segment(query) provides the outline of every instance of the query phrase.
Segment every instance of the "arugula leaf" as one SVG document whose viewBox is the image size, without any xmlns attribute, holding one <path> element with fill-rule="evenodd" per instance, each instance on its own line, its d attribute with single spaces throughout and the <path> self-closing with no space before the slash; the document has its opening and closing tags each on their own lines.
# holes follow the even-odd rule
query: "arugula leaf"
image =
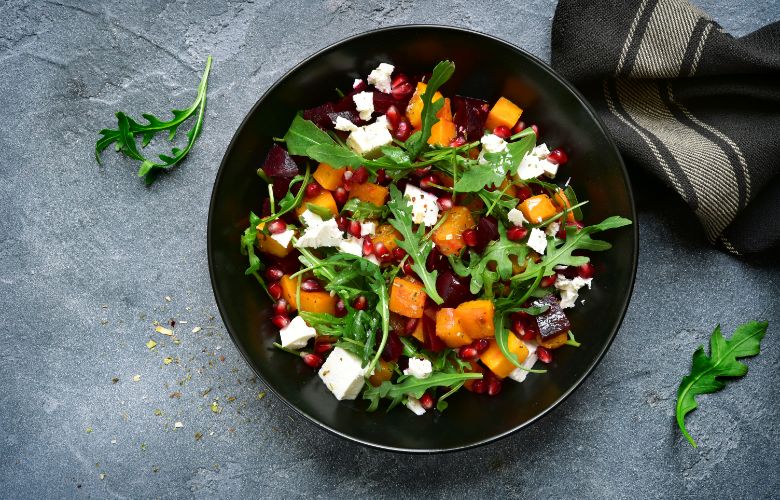
<svg viewBox="0 0 780 500">
<path fill-rule="evenodd" d="M 151 114 L 142 114 L 143 118 L 147 120 L 147 124 L 138 123 L 121 111 L 116 113 L 117 123 L 117 129 L 103 129 L 98 133 L 102 136 L 95 144 L 95 156 L 98 163 L 102 163 L 100 158 L 101 154 L 109 145 L 116 143 L 115 149 L 133 159 L 141 162 L 138 173 L 138 177 L 143 177 L 147 185 L 152 184 L 159 172 L 170 169 L 184 159 L 191 149 L 201 132 L 205 113 L 208 78 L 212 62 L 212 57 L 208 56 L 205 69 L 199 84 L 196 98 L 189 108 L 182 110 L 172 109 L 173 119 L 164 121 Z M 142 148 L 146 147 L 157 133 L 164 131 L 168 131 L 168 140 L 173 141 L 179 127 L 196 113 L 195 125 L 187 133 L 187 145 L 182 149 L 174 147 L 169 154 L 159 154 L 160 162 L 147 159 L 138 149 L 136 143 L 136 136 L 142 136 Z"/>
<path fill-rule="evenodd" d="M 754 356 L 760 353 L 760 343 L 766 332 L 769 322 L 759 322 L 754 321 L 738 326 L 731 338 L 727 340 L 722 336 L 719 324 L 713 332 L 710 341 L 710 356 L 705 355 L 704 346 L 699 346 L 693 354 L 691 373 L 683 378 L 677 393 L 676 418 L 679 428 L 694 448 L 698 446 L 686 430 L 684 420 L 687 413 L 698 407 L 695 396 L 718 391 L 725 387 L 725 382 L 718 377 L 743 377 L 748 371 L 748 367 L 736 360 L 738 358 Z"/>
<path fill-rule="evenodd" d="M 413 230 L 412 213 L 411 206 L 395 185 L 390 185 L 391 200 L 387 204 L 394 217 L 387 221 L 402 234 L 402 239 L 397 240 L 399 247 L 406 251 L 408 255 L 413 256 L 412 268 L 423 283 L 428 297 L 438 304 L 442 304 L 443 300 L 436 288 L 437 270 L 429 272 L 425 265 L 428 256 L 433 247 L 433 242 L 425 238 L 425 225 L 419 224 L 417 231 Z"/>
<path fill-rule="evenodd" d="M 335 142 L 330 136 L 311 121 L 305 119 L 300 115 L 296 115 L 291 124 L 283 139 L 286 145 L 288 153 L 291 155 L 308 156 L 307 152 L 309 148 L 313 146 L 326 145 L 336 146 Z"/>
<path fill-rule="evenodd" d="M 355 220 L 364 221 L 368 219 L 386 219 L 389 213 L 389 209 L 386 204 L 380 207 L 370 202 L 364 201 L 357 198 L 353 198 L 348 200 L 342 208 L 340 212 L 351 212 L 352 214 L 351 218 Z"/>
<path fill-rule="evenodd" d="M 513 287 L 509 297 L 504 299 L 498 299 L 495 304 L 496 310 L 494 316 L 494 323 L 495 339 L 502 353 L 511 363 L 520 368 L 521 365 L 516 355 L 509 350 L 508 345 L 508 336 L 512 334 L 504 326 L 508 314 L 512 312 L 525 311 L 530 314 L 534 313 L 539 314 L 549 307 L 545 305 L 544 310 L 538 307 L 528 308 L 523 308 L 522 305 L 531 295 L 537 288 L 542 278 L 542 273 L 539 273 L 534 281 L 526 290 L 521 297 L 516 296 L 520 288 Z"/>
<path fill-rule="evenodd" d="M 300 205 L 301 202 L 305 193 L 305 188 L 308 184 L 310 176 L 310 169 L 308 165 L 304 174 L 305 175 L 297 175 L 291 180 L 288 191 L 282 199 L 278 203 L 278 210 L 266 217 L 262 218 L 259 222 L 269 222 L 276 219 Z M 300 187 L 294 196 L 292 192 L 292 187 L 299 182 L 301 183 Z M 272 191 L 269 188 L 269 195 L 272 195 Z"/>
<path fill-rule="evenodd" d="M 485 249 L 481 258 L 475 262 L 472 254 L 472 262 L 469 267 L 471 277 L 470 292 L 476 295 L 484 287 L 488 298 L 493 296 L 492 285 L 501 279 L 506 281 L 512 276 L 513 266 L 510 257 L 515 256 L 518 262 L 523 262 L 528 254 L 528 248 L 526 244 L 509 240 L 506 235 L 507 231 L 503 224 L 498 224 L 499 239 L 489 243 Z M 494 264 L 496 270 L 491 270 Z"/>
<path fill-rule="evenodd" d="M 263 270 L 264 266 L 255 251 L 255 246 L 257 239 L 257 226 L 260 222 L 260 218 L 250 211 L 249 218 L 249 225 L 245 230 L 241 238 L 241 253 L 248 257 L 249 266 L 245 271 L 245 275 L 253 275 L 265 291 L 269 293 L 266 285 L 259 272 Z"/>
<path fill-rule="evenodd" d="M 399 377 L 398 382 L 394 384 L 388 381 L 383 382 L 379 387 L 367 386 L 363 393 L 363 398 L 371 402 L 366 411 L 375 411 L 378 407 L 380 398 L 385 398 L 393 400 L 391 407 L 397 405 L 405 395 L 411 395 L 419 399 L 429 389 L 435 387 L 450 387 L 470 379 L 482 379 L 482 373 L 449 373 L 435 372 L 428 377 L 424 379 L 408 376 Z"/>
<path fill-rule="evenodd" d="M 338 145 L 320 144 L 309 147 L 306 151 L 307 156 L 319 162 L 328 164 L 334 168 L 347 167 L 359 167 L 365 162 L 364 158 L 346 147 Z"/>
<path fill-rule="evenodd" d="M 442 98 L 432 103 L 432 98 L 442 85 L 448 81 L 455 71 L 455 64 L 450 61 L 441 61 L 434 67 L 431 78 L 428 82 L 425 91 L 421 97 L 423 103 L 423 107 L 421 117 L 421 130 L 415 133 L 406 141 L 405 146 L 409 154 L 410 158 L 416 158 L 427 144 L 431 132 L 431 128 L 438 120 L 436 113 L 444 106 L 444 99 Z"/>
<path fill-rule="evenodd" d="M 323 220 L 327 220 L 333 217 L 333 215 L 329 209 L 325 207 L 311 203 L 306 203 L 306 208 L 313 213 L 319 216 Z"/>
<path fill-rule="evenodd" d="M 461 176 L 455 186 L 455 190 L 459 192 L 476 192 L 488 187 L 500 185 L 506 178 L 507 174 L 516 170 L 524 156 L 535 147 L 535 134 L 526 136 L 515 142 L 508 142 L 506 151 L 498 153 L 482 152 L 482 163 L 473 160 L 468 162 L 469 167 Z"/>
</svg>

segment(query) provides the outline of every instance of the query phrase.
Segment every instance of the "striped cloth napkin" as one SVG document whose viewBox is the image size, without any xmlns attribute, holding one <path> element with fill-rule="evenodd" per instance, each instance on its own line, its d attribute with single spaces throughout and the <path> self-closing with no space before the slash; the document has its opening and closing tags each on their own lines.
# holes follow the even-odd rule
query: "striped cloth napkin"
<svg viewBox="0 0 780 500">
<path fill-rule="evenodd" d="M 780 251 L 780 21 L 740 38 L 733 38 L 708 16 L 684 0 L 597 1 L 587 0 L 560 0 L 552 25 L 552 66 L 577 86 L 595 107 L 630 166 L 639 165 L 660 178 L 683 198 L 700 220 L 710 241 L 737 255 Z"/>
</svg>

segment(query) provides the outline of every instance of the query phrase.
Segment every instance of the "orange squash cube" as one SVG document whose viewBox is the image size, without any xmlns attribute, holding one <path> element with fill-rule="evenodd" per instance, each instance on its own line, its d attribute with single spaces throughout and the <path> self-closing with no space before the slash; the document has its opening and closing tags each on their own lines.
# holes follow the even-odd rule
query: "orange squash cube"
<svg viewBox="0 0 780 500">
<path fill-rule="evenodd" d="M 559 189 L 554 193 L 553 198 L 553 202 L 556 206 L 559 209 L 557 210 L 562 212 L 565 208 L 570 208 L 571 204 L 565 194 L 563 190 Z M 567 222 L 575 222 L 576 220 L 573 212 L 569 211 L 567 214 Z"/>
<path fill-rule="evenodd" d="M 331 296 L 329 292 L 322 291 L 312 292 L 307 292 L 300 290 L 300 310 L 302 311 L 318 313 L 335 314 L 336 304 L 338 297 Z M 284 275 L 280 281 L 282 289 L 282 296 L 288 303 L 292 310 L 298 310 L 298 305 L 296 296 L 299 278 L 293 279 L 288 275 Z"/>
<path fill-rule="evenodd" d="M 395 277 L 391 286 L 389 302 L 389 309 L 390 311 L 409 318 L 422 318 L 424 307 L 427 296 L 423 285 L 417 282 L 413 282 L 408 279 Z"/>
<path fill-rule="evenodd" d="M 425 342 L 423 326 L 423 321 L 421 318 L 417 323 L 417 325 L 414 330 L 412 334 L 412 337 L 418 340 L 421 344 Z"/>
<path fill-rule="evenodd" d="M 456 307 L 456 315 L 465 334 L 473 339 L 493 337 L 495 334 L 494 321 L 495 308 L 492 300 L 475 300 L 462 303 Z"/>
<path fill-rule="evenodd" d="M 471 213 L 470 209 L 464 206 L 455 206 L 446 212 L 446 218 L 442 224 L 433 233 L 431 238 L 441 253 L 446 256 L 453 255 L 459 253 L 466 245 L 461 234 L 467 229 L 473 228 L 476 225 Z"/>
<path fill-rule="evenodd" d="M 452 115 L 450 99 L 445 97 L 444 104 L 441 109 L 437 112 L 436 116 L 439 120 L 448 121 L 453 121 L 453 115 Z"/>
<path fill-rule="evenodd" d="M 264 222 L 257 225 L 258 232 L 257 237 L 258 247 L 261 252 L 280 257 L 285 257 L 293 250 L 292 243 L 288 243 L 287 247 L 283 247 L 280 243 L 269 236 L 261 232 L 265 224 Z"/>
<path fill-rule="evenodd" d="M 502 125 L 511 129 L 519 119 L 523 110 L 511 101 L 501 96 L 489 112 L 484 127 L 491 131 L 497 127 Z"/>
<path fill-rule="evenodd" d="M 436 312 L 436 324 L 435 331 L 437 336 L 450 348 L 456 348 L 462 346 L 467 345 L 472 343 L 472 339 L 464 333 L 456 314 L 454 308 L 443 308 Z"/>
<path fill-rule="evenodd" d="M 334 168 L 329 165 L 321 162 L 313 174 L 313 178 L 324 188 L 333 192 L 341 183 L 346 167 L 338 168 Z"/>
<path fill-rule="evenodd" d="M 386 203 L 389 195 L 389 191 L 387 188 L 373 183 L 368 182 L 361 184 L 354 184 L 349 193 L 349 199 L 356 198 L 362 201 L 372 203 L 377 206 L 381 207 Z"/>
<path fill-rule="evenodd" d="M 556 349 L 561 347 L 567 343 L 568 339 L 568 331 L 565 331 L 548 338 L 544 339 L 538 333 L 536 339 L 538 344 L 548 349 Z"/>
<path fill-rule="evenodd" d="M 392 377 L 393 373 L 393 363 L 385 361 L 380 359 L 377 365 L 373 374 L 369 377 L 369 381 L 373 387 L 377 387 L 385 381 L 389 381 Z"/>
<path fill-rule="evenodd" d="M 312 204 L 329 210 L 334 216 L 338 216 L 338 209 L 335 200 L 329 191 L 324 190 L 315 197 L 309 198 L 304 197 L 300 205 L 295 209 L 298 216 L 304 213 L 307 209 L 307 204 Z"/>
<path fill-rule="evenodd" d="M 490 346 L 481 354 L 480 359 L 498 378 L 506 378 L 516 367 L 512 362 L 503 355 L 500 348 L 495 340 L 490 340 Z M 510 332 L 508 336 L 508 350 L 517 356 L 518 363 L 522 363 L 528 355 L 529 351 L 523 342 Z"/>
<path fill-rule="evenodd" d="M 537 224 L 554 216 L 558 211 L 547 194 L 541 194 L 528 198 L 518 205 L 518 209 L 522 212 L 526 219 L 532 224 Z"/>
<path fill-rule="evenodd" d="M 401 240 L 402 238 L 401 234 L 390 224 L 382 224 L 377 227 L 376 232 L 371 238 L 373 243 L 383 243 L 386 248 L 391 252 L 398 246 L 397 240 Z"/>
<path fill-rule="evenodd" d="M 426 91 L 427 86 L 424 82 L 419 82 L 406 110 L 406 114 L 412 126 L 416 129 L 421 128 L 421 123 L 423 104 L 421 96 Z M 435 102 L 443 98 L 441 93 L 437 91 L 434 95 L 431 102 Z"/>
<path fill-rule="evenodd" d="M 457 134 L 456 126 L 452 121 L 440 120 L 431 126 L 431 134 L 427 141 L 429 145 L 448 146 L 451 140 L 455 138 Z"/>
</svg>

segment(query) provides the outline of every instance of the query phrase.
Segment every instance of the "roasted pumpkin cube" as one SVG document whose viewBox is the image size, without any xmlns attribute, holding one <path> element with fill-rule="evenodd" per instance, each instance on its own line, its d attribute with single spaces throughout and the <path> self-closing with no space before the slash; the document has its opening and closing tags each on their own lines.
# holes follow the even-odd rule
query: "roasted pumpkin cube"
<svg viewBox="0 0 780 500">
<path fill-rule="evenodd" d="M 504 97 L 500 97 L 488 114 L 485 125 L 486 128 L 491 131 L 497 127 L 502 125 L 511 129 L 519 119 L 523 110 L 512 102 Z"/>
<path fill-rule="evenodd" d="M 431 132 L 428 141 L 429 145 L 448 146 L 450 142 L 456 137 L 457 133 L 456 126 L 452 121 L 444 120 L 440 120 L 431 126 Z"/>
<path fill-rule="evenodd" d="M 460 323 L 464 333 L 472 339 L 494 337 L 495 333 L 494 324 L 494 320 L 495 308 L 492 300 L 475 300 L 462 303 L 456 307 L 456 315 Z"/>
<path fill-rule="evenodd" d="M 436 326 L 435 331 L 437 336 L 450 348 L 455 348 L 470 344 L 473 340 L 464 333 L 456 314 L 454 308 L 442 308 L 436 314 Z"/>
<path fill-rule="evenodd" d="M 565 208 L 569 209 L 572 205 L 571 203 L 562 189 L 559 189 L 554 193 L 552 201 L 556 206 L 558 210 L 562 212 Z M 570 210 L 567 214 L 567 222 L 575 222 L 576 220 L 574 213 Z"/>
<path fill-rule="evenodd" d="M 270 236 L 261 232 L 265 224 L 264 222 L 257 225 L 258 232 L 257 233 L 257 244 L 261 252 L 280 257 L 286 257 L 293 249 L 291 241 L 286 247 L 284 247 Z"/>
<path fill-rule="evenodd" d="M 451 103 L 449 98 L 444 98 L 444 104 L 440 110 L 436 113 L 436 117 L 440 120 L 449 121 L 453 121 L 453 117 L 451 107 Z"/>
<path fill-rule="evenodd" d="M 561 332 L 553 336 L 545 338 L 542 337 L 541 334 L 537 334 L 536 340 L 539 345 L 548 349 L 556 349 L 561 347 L 567 343 L 568 339 L 568 331 L 564 332 Z"/>
<path fill-rule="evenodd" d="M 488 349 L 484 351 L 480 357 L 481 362 L 490 369 L 493 374 L 500 378 L 506 378 L 516 367 L 510 360 L 505 357 L 496 341 L 491 339 Z M 517 360 L 520 364 L 527 358 L 529 351 L 523 342 L 513 334 L 509 332 L 507 345 L 509 352 L 517 356 Z"/>
<path fill-rule="evenodd" d="M 381 243 L 391 252 L 398 246 L 397 240 L 401 240 L 402 238 L 401 234 L 390 224 L 382 224 L 377 227 L 375 235 L 371 236 L 372 241 L 374 244 Z"/>
<path fill-rule="evenodd" d="M 423 322 L 424 320 L 421 318 L 417 323 L 416 327 L 411 336 L 417 339 L 422 345 L 425 341 L 424 327 Z"/>
<path fill-rule="evenodd" d="M 427 86 L 424 82 L 419 82 L 406 110 L 406 115 L 409 120 L 411 125 L 416 129 L 421 128 L 422 111 L 423 109 L 422 94 L 426 91 Z M 443 98 L 442 94 L 437 91 L 434 95 L 431 102 L 435 102 Z"/>
<path fill-rule="evenodd" d="M 373 387 L 377 387 L 385 381 L 389 381 L 392 377 L 393 373 L 393 369 L 394 363 L 390 362 L 380 359 L 375 369 L 373 374 L 369 377 L 369 381 Z"/>
<path fill-rule="evenodd" d="M 519 204 L 518 208 L 529 222 L 533 224 L 537 224 L 554 216 L 558 211 L 547 194 L 540 194 L 528 198 Z"/>
<path fill-rule="evenodd" d="M 422 318 L 424 307 L 427 296 L 423 285 L 405 278 L 400 278 L 396 277 L 393 281 L 390 292 L 389 307 L 390 311 L 409 318 Z"/>
<path fill-rule="evenodd" d="M 328 190 L 333 191 L 338 188 L 342 181 L 344 172 L 346 171 L 346 167 L 338 168 L 331 167 L 330 165 L 321 162 L 313 174 L 313 178 L 324 188 Z"/>
<path fill-rule="evenodd" d="M 367 183 L 353 185 L 349 193 L 349 199 L 356 198 L 362 201 L 372 203 L 377 206 L 382 207 L 387 201 L 389 195 L 389 191 L 387 188 L 374 183 L 366 182 Z"/>
<path fill-rule="evenodd" d="M 311 292 L 306 292 L 302 290 L 300 292 L 301 311 L 320 313 L 335 314 L 336 304 L 338 297 L 332 296 L 327 292 L 323 291 Z M 297 300 L 296 296 L 299 278 L 293 279 L 288 275 L 284 275 L 280 281 L 282 289 L 282 296 L 288 303 L 292 310 L 298 310 Z"/>
<path fill-rule="evenodd" d="M 467 229 L 473 228 L 475 224 L 470 208 L 463 206 L 455 206 L 446 212 L 446 218 L 442 224 L 433 232 L 431 238 L 441 253 L 446 256 L 457 254 L 466 246 L 462 236 L 463 232 Z"/>
<path fill-rule="evenodd" d="M 317 196 L 309 198 L 304 198 L 300 206 L 295 209 L 298 216 L 304 213 L 307 209 L 307 204 L 315 205 L 329 210 L 334 216 L 338 216 L 338 209 L 335 200 L 330 192 L 326 190 L 322 190 Z"/>
</svg>

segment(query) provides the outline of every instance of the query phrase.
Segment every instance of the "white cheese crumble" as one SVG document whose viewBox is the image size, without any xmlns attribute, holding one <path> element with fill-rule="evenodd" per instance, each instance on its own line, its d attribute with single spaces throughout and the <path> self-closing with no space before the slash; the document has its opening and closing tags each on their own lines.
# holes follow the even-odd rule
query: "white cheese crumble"
<svg viewBox="0 0 780 500">
<path fill-rule="evenodd" d="M 392 89 L 391 82 L 391 76 L 395 66 L 385 63 L 381 63 L 376 69 L 372 70 L 367 79 L 368 83 L 375 86 L 380 91 L 384 93 L 390 93 Z"/>
<path fill-rule="evenodd" d="M 376 223 L 372 222 L 364 222 L 366 223 L 361 223 L 361 236 L 372 235 L 374 235 L 376 230 Z"/>
<path fill-rule="evenodd" d="M 318 373 L 322 381 L 338 400 L 353 400 L 357 397 L 365 382 L 364 375 L 364 370 L 361 365 L 361 360 L 355 355 L 337 346 L 330 354 Z"/>
<path fill-rule="evenodd" d="M 412 376 L 419 379 L 424 379 L 429 377 L 433 371 L 431 362 L 429 360 L 420 358 L 409 358 L 408 363 L 408 368 L 404 370 L 403 374 Z"/>
<path fill-rule="evenodd" d="M 296 316 L 288 325 L 280 330 L 281 345 L 286 348 L 293 349 L 300 349 L 306 347 L 308 340 L 316 337 L 316 330 L 307 325 L 301 316 Z"/>
<path fill-rule="evenodd" d="M 353 89 L 358 87 L 364 81 L 361 79 L 354 79 L 353 84 Z"/>
<path fill-rule="evenodd" d="M 527 221 L 524 216 L 521 210 L 514 208 L 508 212 L 507 216 L 509 221 L 514 225 L 519 227 L 523 225 Z"/>
<path fill-rule="evenodd" d="M 406 404 L 407 408 L 417 415 L 420 416 L 424 415 L 427 411 L 425 409 L 417 398 L 410 394 L 407 397 L 407 402 Z"/>
<path fill-rule="evenodd" d="M 353 99 L 360 117 L 362 120 L 366 121 L 370 120 L 373 112 L 374 112 L 373 93 L 364 91 L 354 95 Z"/>
<path fill-rule="evenodd" d="M 584 286 L 591 287 L 592 278 L 585 279 L 578 276 L 568 280 L 565 276 L 558 274 L 554 286 L 560 291 L 561 299 L 560 304 L 561 308 L 570 308 L 575 306 L 575 302 L 578 297 L 578 291 Z"/>
<path fill-rule="evenodd" d="M 363 239 L 352 236 L 340 242 L 338 248 L 340 252 L 346 253 L 362 257 L 362 249 Z"/>
<path fill-rule="evenodd" d="M 281 246 L 286 248 L 289 244 L 291 240 L 294 235 L 294 230 L 288 229 L 280 233 L 270 235 L 272 239 L 278 242 Z"/>
<path fill-rule="evenodd" d="M 337 116 L 334 125 L 334 129 L 341 131 L 352 132 L 358 128 L 354 123 L 347 119 L 341 116 Z"/>
<path fill-rule="evenodd" d="M 371 254 L 372 255 L 366 256 L 363 258 L 374 264 L 378 266 L 380 265 L 380 263 L 378 259 L 375 255 Z"/>
<path fill-rule="evenodd" d="M 490 153 L 499 153 L 507 150 L 507 145 L 506 141 L 502 138 L 494 134 L 487 134 L 482 137 L 480 141 L 482 145 L 484 150 Z"/>
<path fill-rule="evenodd" d="M 541 230 L 537 228 L 533 228 L 529 236 L 528 243 L 527 241 L 528 246 L 541 255 L 545 253 L 547 245 L 547 241 L 545 233 Z"/>
<path fill-rule="evenodd" d="M 304 232 L 298 240 L 296 246 L 305 248 L 336 247 L 343 241 L 342 232 L 338 227 L 335 219 L 332 218 L 317 224 L 310 225 Z"/>
<path fill-rule="evenodd" d="M 531 369 L 537 360 L 538 358 L 536 352 L 537 344 L 534 342 L 524 342 L 525 345 L 529 352 L 529 354 L 521 365 L 522 368 L 516 368 L 507 376 L 517 382 L 522 383 L 526 378 L 529 372 L 527 370 Z"/>
<path fill-rule="evenodd" d="M 537 146 L 522 159 L 517 172 L 518 177 L 523 180 L 535 178 L 543 174 L 551 178 L 557 174 L 558 168 L 557 164 L 547 160 L 550 151 L 545 143 Z"/>
<path fill-rule="evenodd" d="M 388 129 L 386 124 L 386 120 L 378 120 L 371 124 L 360 127 L 350 133 L 346 141 L 347 145 L 354 151 L 359 154 L 364 156 L 377 150 L 381 147 L 392 143 L 393 138 Z"/>
<path fill-rule="evenodd" d="M 433 226 L 437 222 L 439 211 L 437 203 L 437 197 L 430 193 L 426 192 L 415 186 L 407 184 L 404 194 L 409 200 L 409 204 L 412 208 L 412 219 L 415 224 L 423 224 L 426 226 Z"/>
<path fill-rule="evenodd" d="M 557 234 L 560 229 L 560 223 L 556 222 L 552 222 L 546 227 L 545 232 L 546 235 L 555 238 Z"/>
<path fill-rule="evenodd" d="M 392 126 L 390 124 L 386 115 L 381 115 L 375 119 L 375 124 L 381 124 L 385 126 L 388 130 L 392 130 Z"/>
<path fill-rule="evenodd" d="M 323 219 L 318 215 L 307 209 L 298 217 L 304 222 L 304 224 L 308 227 L 321 224 L 323 223 Z"/>
</svg>

